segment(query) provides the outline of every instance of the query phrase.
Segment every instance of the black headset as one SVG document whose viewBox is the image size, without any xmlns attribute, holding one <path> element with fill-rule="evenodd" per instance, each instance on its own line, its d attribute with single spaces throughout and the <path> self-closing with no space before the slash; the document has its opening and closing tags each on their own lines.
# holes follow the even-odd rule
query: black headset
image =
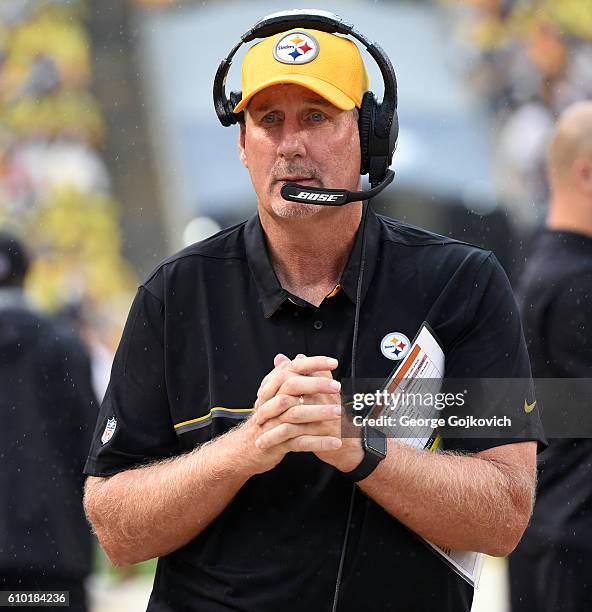
<svg viewBox="0 0 592 612">
<path fill-rule="evenodd" d="M 373 187 L 384 181 L 396 147 L 399 129 L 397 110 L 397 84 L 395 72 L 390 59 L 378 44 L 372 42 L 335 14 L 325 11 L 313 9 L 295 9 L 271 14 L 260 20 L 242 36 L 240 41 L 220 64 L 217 70 L 213 87 L 213 96 L 216 113 L 222 125 L 226 127 L 244 121 L 244 112 L 234 114 L 233 110 L 241 100 L 242 92 L 231 92 L 228 100 L 225 91 L 226 79 L 234 56 L 242 45 L 256 39 L 263 38 L 298 27 L 307 28 L 350 36 L 362 43 L 379 67 L 384 83 L 384 98 L 380 103 L 372 91 L 365 92 L 361 104 L 358 123 L 361 148 L 361 162 L 360 175 L 369 174 L 369 182 Z"/>
</svg>

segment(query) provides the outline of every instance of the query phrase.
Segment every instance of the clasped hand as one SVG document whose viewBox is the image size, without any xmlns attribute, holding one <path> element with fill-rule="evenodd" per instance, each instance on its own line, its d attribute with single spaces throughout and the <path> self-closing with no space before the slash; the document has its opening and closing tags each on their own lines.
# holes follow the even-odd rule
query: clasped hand
<svg viewBox="0 0 592 612">
<path fill-rule="evenodd" d="M 363 454 L 359 439 L 341 437 L 341 420 L 340 383 L 332 378 L 332 372 L 339 365 L 336 359 L 321 356 L 307 357 L 301 354 L 292 360 L 280 353 L 274 360 L 274 368 L 262 381 L 258 391 L 254 419 L 257 428 L 255 445 L 261 452 L 274 454 L 279 459 L 288 452 L 313 452 L 318 458 L 344 472 L 353 470 L 362 460 Z"/>
</svg>

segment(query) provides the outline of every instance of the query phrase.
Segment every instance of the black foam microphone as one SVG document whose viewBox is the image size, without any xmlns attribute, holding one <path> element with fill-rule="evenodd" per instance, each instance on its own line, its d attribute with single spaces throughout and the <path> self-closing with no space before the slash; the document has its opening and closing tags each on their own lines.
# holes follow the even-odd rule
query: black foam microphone
<svg viewBox="0 0 592 612">
<path fill-rule="evenodd" d="M 368 200 L 374 197 L 384 190 L 394 180 L 394 172 L 391 170 L 387 170 L 384 179 L 376 186 L 368 190 L 355 192 L 341 189 L 327 189 L 303 186 L 293 182 L 286 182 L 281 189 L 281 196 L 288 201 L 330 206 L 338 206 L 346 204 L 350 202 Z"/>
</svg>

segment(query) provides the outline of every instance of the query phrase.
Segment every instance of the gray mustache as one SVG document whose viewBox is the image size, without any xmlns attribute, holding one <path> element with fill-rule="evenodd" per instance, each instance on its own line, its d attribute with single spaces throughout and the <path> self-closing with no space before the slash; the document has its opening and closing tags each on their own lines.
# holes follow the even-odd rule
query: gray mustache
<svg viewBox="0 0 592 612">
<path fill-rule="evenodd" d="M 273 168 L 271 172 L 271 177 L 273 180 L 277 180 L 287 175 L 297 175 L 311 177 L 309 178 L 320 180 L 320 176 L 318 172 L 315 168 L 298 166 L 281 165 Z"/>
</svg>

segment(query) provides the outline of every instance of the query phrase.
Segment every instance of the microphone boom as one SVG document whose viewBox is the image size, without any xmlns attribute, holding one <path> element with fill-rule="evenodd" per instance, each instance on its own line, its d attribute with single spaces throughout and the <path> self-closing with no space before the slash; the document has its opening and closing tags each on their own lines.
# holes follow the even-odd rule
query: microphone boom
<svg viewBox="0 0 592 612">
<path fill-rule="evenodd" d="M 287 182 L 282 185 L 281 192 L 282 197 L 286 200 L 294 202 L 303 202 L 320 205 L 331 206 L 338 206 L 346 204 L 350 202 L 368 200 L 374 197 L 384 190 L 394 180 L 394 172 L 391 170 L 387 170 L 384 179 L 377 185 L 371 189 L 357 192 L 340 189 L 327 189 L 303 186 L 293 182 Z"/>
</svg>

